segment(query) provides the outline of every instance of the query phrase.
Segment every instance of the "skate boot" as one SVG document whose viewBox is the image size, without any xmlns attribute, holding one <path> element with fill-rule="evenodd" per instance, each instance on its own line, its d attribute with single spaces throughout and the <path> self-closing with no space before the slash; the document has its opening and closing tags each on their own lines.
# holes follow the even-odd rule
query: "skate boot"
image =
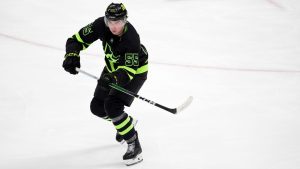
<svg viewBox="0 0 300 169">
<path fill-rule="evenodd" d="M 121 136 L 117 131 L 116 136 L 116 141 L 120 143 L 121 144 L 125 143 L 125 139 L 124 141 L 122 134 Z M 134 119 L 133 119 L 132 123 L 134 126 L 135 127 L 138 121 Z"/>
<path fill-rule="evenodd" d="M 124 154 L 123 159 L 126 165 L 128 166 L 136 164 L 142 161 L 143 161 L 142 154 L 141 155 L 142 151 L 142 148 L 141 148 L 137 134 L 136 132 L 136 138 L 133 142 L 129 143 L 128 144 L 127 152 Z"/>
</svg>

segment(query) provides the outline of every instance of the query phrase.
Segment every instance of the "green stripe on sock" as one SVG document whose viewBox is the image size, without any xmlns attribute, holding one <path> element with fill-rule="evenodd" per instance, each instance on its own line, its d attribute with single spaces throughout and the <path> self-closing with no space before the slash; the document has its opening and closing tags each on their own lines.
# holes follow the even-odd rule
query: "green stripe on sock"
<svg viewBox="0 0 300 169">
<path fill-rule="evenodd" d="M 133 128 L 134 127 L 132 123 L 127 129 L 121 132 L 119 132 L 120 135 L 124 135 L 131 131 Z"/>
<path fill-rule="evenodd" d="M 130 118 L 128 115 L 127 119 L 120 124 L 114 127 L 117 129 L 120 129 L 124 127 L 129 121 L 130 123 Z"/>
</svg>

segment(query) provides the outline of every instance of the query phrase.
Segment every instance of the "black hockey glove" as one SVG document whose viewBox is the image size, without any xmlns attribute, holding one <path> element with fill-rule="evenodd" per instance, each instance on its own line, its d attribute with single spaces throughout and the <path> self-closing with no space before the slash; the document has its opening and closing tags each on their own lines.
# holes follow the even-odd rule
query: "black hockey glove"
<svg viewBox="0 0 300 169">
<path fill-rule="evenodd" d="M 68 53 L 65 55 L 65 59 L 63 63 L 63 65 L 62 65 L 65 70 L 66 71 L 72 74 L 78 74 L 78 73 L 75 69 L 76 67 L 80 68 L 81 67 L 80 62 L 80 58 L 79 54 L 74 52 L 75 53 Z"/>
<path fill-rule="evenodd" d="M 109 90 L 110 86 L 108 85 L 112 83 L 117 84 L 117 79 L 116 75 L 115 75 L 112 73 L 107 73 L 105 74 L 98 80 L 100 85 L 102 89 L 107 90 Z"/>
</svg>

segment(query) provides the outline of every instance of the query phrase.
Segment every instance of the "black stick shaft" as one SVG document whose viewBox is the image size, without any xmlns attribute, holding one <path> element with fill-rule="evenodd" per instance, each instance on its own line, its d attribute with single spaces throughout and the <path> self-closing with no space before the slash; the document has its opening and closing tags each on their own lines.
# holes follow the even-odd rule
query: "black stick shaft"
<svg viewBox="0 0 300 169">
<path fill-rule="evenodd" d="M 172 109 L 162 105 L 153 101 L 143 97 L 130 91 L 119 86 L 115 84 L 110 84 L 110 88 L 111 87 L 119 91 L 134 97 L 142 100 L 148 103 L 160 108 L 165 110 L 174 114 L 176 114 L 177 110 L 176 112 L 176 109 Z"/>
<path fill-rule="evenodd" d="M 138 95 L 138 94 L 133 93 L 133 92 L 123 88 L 124 87 L 119 86 L 115 84 L 110 84 L 109 86 L 119 91 L 134 97 L 142 100 L 148 103 L 160 108 L 169 112 L 175 114 L 177 113 L 177 109 L 175 108 L 169 108 L 153 101 Z M 93 78 L 97 80 L 98 80 L 98 77 L 95 76 L 82 70 L 78 68 L 76 68 L 76 72 L 77 71 L 88 76 Z"/>
</svg>

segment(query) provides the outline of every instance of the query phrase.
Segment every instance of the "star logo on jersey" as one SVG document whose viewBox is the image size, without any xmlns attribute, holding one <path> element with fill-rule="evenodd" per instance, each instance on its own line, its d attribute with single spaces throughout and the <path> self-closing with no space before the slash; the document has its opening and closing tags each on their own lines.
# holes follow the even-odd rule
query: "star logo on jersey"
<svg viewBox="0 0 300 169">
<path fill-rule="evenodd" d="M 120 57 L 120 55 L 114 56 L 116 55 L 110 54 L 106 54 L 106 59 L 107 57 L 109 61 L 113 63 L 117 63 Z"/>
<path fill-rule="evenodd" d="M 104 51 L 105 51 L 105 56 L 109 61 L 109 62 L 113 63 L 117 63 L 120 58 L 120 55 L 117 55 L 117 56 L 113 54 L 112 49 L 111 51 L 111 46 L 107 43 L 106 43 Z"/>
</svg>

